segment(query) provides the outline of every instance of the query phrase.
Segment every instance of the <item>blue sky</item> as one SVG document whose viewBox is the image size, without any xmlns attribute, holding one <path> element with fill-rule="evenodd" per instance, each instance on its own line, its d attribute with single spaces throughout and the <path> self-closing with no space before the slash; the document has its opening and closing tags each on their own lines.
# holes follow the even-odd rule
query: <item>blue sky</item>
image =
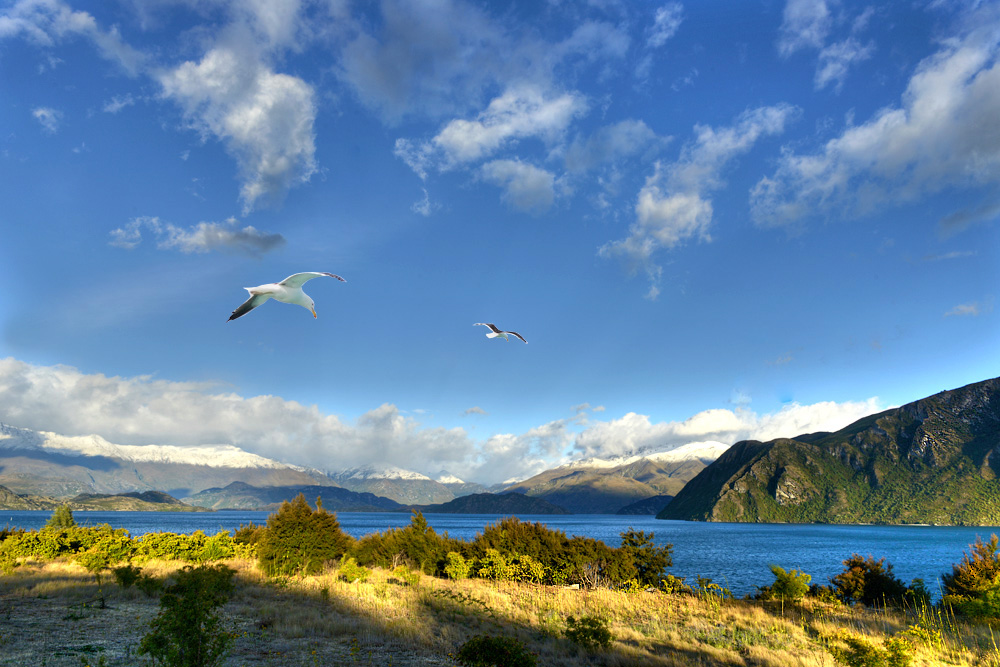
<svg viewBox="0 0 1000 667">
<path fill-rule="evenodd" d="M 998 375 L 1000 328 L 995 307 L 1000 249 L 1000 5 L 986 2 L 518 2 L 176 1 L 86 3 L 24 0 L 0 5 L 0 281 L 0 421 L 68 434 L 96 433 L 121 444 L 232 444 L 281 460 L 333 470 L 376 462 L 490 482 L 524 476 L 569 459 L 840 427 L 867 413 Z M 225 322 L 250 287 L 301 271 L 330 271 L 347 279 L 307 282 L 319 318 L 299 307 L 271 302 L 236 321 Z M 530 343 L 487 340 L 479 321 L 520 332 Z"/>
</svg>

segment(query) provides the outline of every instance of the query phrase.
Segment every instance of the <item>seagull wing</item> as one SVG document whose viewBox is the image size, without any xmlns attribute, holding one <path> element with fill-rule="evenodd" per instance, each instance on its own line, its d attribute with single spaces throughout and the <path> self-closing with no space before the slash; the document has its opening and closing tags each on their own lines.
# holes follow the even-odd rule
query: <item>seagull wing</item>
<svg viewBox="0 0 1000 667">
<path fill-rule="evenodd" d="M 338 275 L 326 272 L 302 272 L 290 276 L 278 283 L 280 285 L 291 288 L 300 288 L 306 282 L 314 278 L 325 276 L 335 278 L 340 281 L 345 282 L 347 281 Z"/>
<path fill-rule="evenodd" d="M 272 297 L 268 294 L 254 294 L 236 309 L 232 313 L 228 321 L 231 321 L 240 317 L 246 314 L 255 308 L 261 305 Z"/>
<path fill-rule="evenodd" d="M 492 332 L 498 334 L 502 332 L 493 324 L 491 323 L 475 323 L 474 326 L 480 326 L 478 325 L 487 326 L 490 330 L 491 328 Z"/>
<path fill-rule="evenodd" d="M 527 342 L 519 333 L 511 331 L 508 331 L 504 333 L 506 333 L 510 335 L 512 335 L 523 341 L 523 342 L 527 344 Z"/>
</svg>

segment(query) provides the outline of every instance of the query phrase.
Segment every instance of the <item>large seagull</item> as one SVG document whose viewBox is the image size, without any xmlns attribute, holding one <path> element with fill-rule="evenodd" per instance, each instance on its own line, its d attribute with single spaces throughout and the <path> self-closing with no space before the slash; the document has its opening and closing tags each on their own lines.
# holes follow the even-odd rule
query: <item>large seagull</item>
<svg viewBox="0 0 1000 667">
<path fill-rule="evenodd" d="M 299 305 L 312 312 L 313 316 L 317 318 L 314 301 L 302 290 L 302 285 L 311 279 L 324 276 L 331 277 L 343 282 L 347 281 L 338 275 L 325 272 L 303 272 L 294 274 L 277 283 L 270 283 L 253 287 L 244 288 L 250 293 L 251 297 L 233 311 L 228 321 L 236 319 L 246 314 L 272 298 L 280 302 Z"/>
<path fill-rule="evenodd" d="M 512 331 L 505 331 L 499 330 L 493 323 L 475 323 L 474 326 L 487 326 L 492 332 L 486 334 L 486 338 L 497 338 L 501 337 L 505 340 L 509 341 L 508 334 L 514 336 L 527 344 L 527 342 L 519 333 Z"/>
</svg>

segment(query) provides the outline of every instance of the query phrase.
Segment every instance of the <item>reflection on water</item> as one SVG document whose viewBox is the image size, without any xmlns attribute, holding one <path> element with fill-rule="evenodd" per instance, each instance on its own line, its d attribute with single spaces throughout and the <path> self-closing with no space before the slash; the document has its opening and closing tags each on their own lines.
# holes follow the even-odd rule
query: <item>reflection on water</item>
<svg viewBox="0 0 1000 667">
<path fill-rule="evenodd" d="M 1000 528 L 919 526 L 852 526 L 805 524 L 742 524 L 659 521 L 649 516 L 582 515 L 520 516 L 523 521 L 541 522 L 570 536 L 577 535 L 599 539 L 612 546 L 620 545 L 620 533 L 630 528 L 654 533 L 656 544 L 672 543 L 674 564 L 668 571 L 693 583 L 697 575 L 709 577 L 740 597 L 774 581 L 768 565 L 774 563 L 788 569 L 798 569 L 812 575 L 813 582 L 823 584 L 843 569 L 842 561 L 853 553 L 884 558 L 894 566 L 894 574 L 908 584 L 915 577 L 922 578 L 935 596 L 939 595 L 939 580 L 979 536 L 986 539 Z M 73 512 L 80 525 L 108 523 L 117 528 L 126 528 L 134 536 L 157 531 L 189 533 L 199 529 L 210 535 L 222 530 L 235 531 L 242 523 L 266 524 L 268 512 L 228 511 L 205 513 L 167 512 Z M 354 537 L 407 525 L 411 519 L 408 513 L 336 513 L 343 530 Z M 426 514 L 427 522 L 438 532 L 469 541 L 487 525 L 498 520 L 497 516 L 440 514 Z M 51 512 L 0 511 L 0 524 L 13 528 L 38 529 L 46 523 Z"/>
</svg>

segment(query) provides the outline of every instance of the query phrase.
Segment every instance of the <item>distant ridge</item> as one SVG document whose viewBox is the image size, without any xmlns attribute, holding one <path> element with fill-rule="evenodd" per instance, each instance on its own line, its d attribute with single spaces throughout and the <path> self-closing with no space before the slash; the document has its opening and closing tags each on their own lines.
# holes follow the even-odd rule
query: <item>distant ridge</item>
<svg viewBox="0 0 1000 667">
<path fill-rule="evenodd" d="M 489 514 L 512 515 L 537 514 L 544 515 L 569 514 L 568 510 L 538 498 L 533 498 L 517 493 L 504 493 L 500 494 L 481 493 L 463 496 L 439 505 L 430 505 L 413 507 L 427 513 Z"/>
<path fill-rule="evenodd" d="M 315 507 L 315 498 L 320 497 L 324 509 L 328 511 L 350 511 L 369 512 L 402 510 L 404 506 L 392 500 L 369 493 L 358 493 L 339 487 L 314 485 L 257 487 L 241 482 L 234 482 L 222 488 L 210 488 L 186 498 L 187 502 L 216 510 L 233 509 L 276 511 L 284 501 L 290 501 L 301 493 L 309 504 Z"/>
<path fill-rule="evenodd" d="M 814 433 L 762 442 L 742 441 L 732 447 L 688 483 L 656 518 L 745 522 L 816 522 L 839 523 L 999 525 L 1000 517 L 1000 379 L 991 379 L 935 395 L 864 418 L 834 433 Z"/>
</svg>

